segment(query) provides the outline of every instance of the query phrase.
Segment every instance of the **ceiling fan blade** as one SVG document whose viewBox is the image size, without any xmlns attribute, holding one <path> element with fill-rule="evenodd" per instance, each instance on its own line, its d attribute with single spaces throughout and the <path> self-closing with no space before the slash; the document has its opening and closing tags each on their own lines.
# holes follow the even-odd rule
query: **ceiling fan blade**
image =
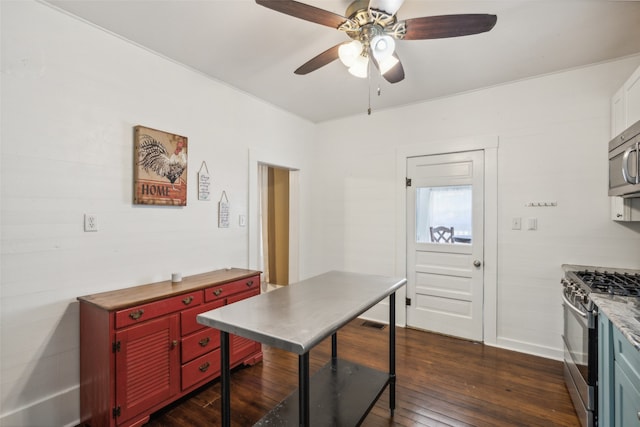
<svg viewBox="0 0 640 427">
<path fill-rule="evenodd" d="M 374 9 L 379 10 L 385 12 L 390 15 L 395 15 L 404 2 L 406 0 L 371 0 L 369 6 L 370 9 Z"/>
<path fill-rule="evenodd" d="M 492 29 L 496 23 L 497 19 L 496 15 L 486 14 L 459 14 L 457 15 L 449 15 L 433 16 L 409 19 L 405 20 L 407 31 L 404 37 L 405 40 L 415 40 L 445 38 L 463 36 L 486 32 Z"/>
<path fill-rule="evenodd" d="M 347 18 L 326 10 L 292 0 L 256 0 L 256 3 L 263 6 L 282 13 L 305 20 L 337 29 L 341 24 L 348 20 Z"/>
<path fill-rule="evenodd" d="M 338 51 L 340 46 L 344 44 L 350 42 L 346 41 L 348 42 L 341 43 L 330 48 L 311 59 L 294 71 L 295 74 L 301 75 L 305 75 L 322 67 L 339 58 Z"/>
</svg>

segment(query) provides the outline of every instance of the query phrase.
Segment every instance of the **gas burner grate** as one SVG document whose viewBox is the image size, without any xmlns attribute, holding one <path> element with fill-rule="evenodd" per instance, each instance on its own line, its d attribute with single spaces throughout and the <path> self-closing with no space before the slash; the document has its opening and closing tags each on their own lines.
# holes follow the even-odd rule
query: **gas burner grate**
<svg viewBox="0 0 640 427">
<path fill-rule="evenodd" d="M 640 296 L 640 274 L 622 273 L 617 272 L 597 271 L 584 270 L 575 273 L 580 280 L 594 292 L 599 293 L 608 293 L 616 295 L 631 296 Z"/>
</svg>

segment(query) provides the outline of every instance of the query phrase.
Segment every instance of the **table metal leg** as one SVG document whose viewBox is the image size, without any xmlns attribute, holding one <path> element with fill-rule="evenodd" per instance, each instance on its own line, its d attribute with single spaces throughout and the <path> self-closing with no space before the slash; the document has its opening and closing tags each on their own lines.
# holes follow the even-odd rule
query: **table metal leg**
<svg viewBox="0 0 640 427">
<path fill-rule="evenodd" d="M 337 361 L 337 332 L 332 334 L 332 360 L 331 358 L 332 363 L 332 367 L 335 372 Z"/>
<path fill-rule="evenodd" d="M 299 427 L 308 427 L 310 424 L 310 415 L 309 392 L 310 388 L 309 383 L 309 352 L 299 355 Z"/>
<path fill-rule="evenodd" d="M 221 347 L 221 389 L 222 397 L 221 401 L 222 425 L 224 427 L 231 427 L 230 394 L 230 355 L 229 334 L 228 332 L 220 331 Z"/>
<path fill-rule="evenodd" d="M 389 396 L 390 412 L 392 417 L 394 413 L 396 396 L 395 397 L 396 374 L 395 346 L 396 348 L 395 339 L 395 327 L 396 323 L 395 302 L 395 292 L 390 295 L 389 329 L 389 374 L 390 378 L 389 391 L 390 392 Z"/>
</svg>

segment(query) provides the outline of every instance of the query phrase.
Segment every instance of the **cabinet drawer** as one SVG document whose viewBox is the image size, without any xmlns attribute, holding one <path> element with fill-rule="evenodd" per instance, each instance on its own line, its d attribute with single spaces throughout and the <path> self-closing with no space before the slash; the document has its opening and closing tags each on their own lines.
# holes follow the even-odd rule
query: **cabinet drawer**
<svg viewBox="0 0 640 427">
<path fill-rule="evenodd" d="M 120 328 L 135 324 L 190 307 L 200 305 L 203 300 L 203 295 L 202 291 L 195 291 L 162 300 L 136 306 L 115 312 L 115 327 Z"/>
<path fill-rule="evenodd" d="M 181 335 L 184 336 L 204 328 L 207 326 L 198 323 L 196 318 L 198 314 L 220 307 L 224 305 L 224 300 L 219 300 L 206 304 L 195 307 L 181 312 Z"/>
<path fill-rule="evenodd" d="M 259 293 L 260 285 L 260 281 L 259 276 L 253 276 L 248 278 L 227 283 L 226 284 L 210 288 L 205 290 L 205 301 L 210 301 L 252 289 L 256 289 Z"/>
<path fill-rule="evenodd" d="M 220 346 L 220 333 L 218 330 L 211 328 L 207 328 L 201 331 L 182 339 L 182 359 L 181 357 L 182 363 L 188 362 Z"/>
<path fill-rule="evenodd" d="M 634 384 L 636 388 L 640 389 L 640 353 L 628 340 L 619 329 L 614 327 L 613 330 L 614 352 L 614 359 Z"/>
<path fill-rule="evenodd" d="M 182 390 L 185 390 L 197 384 L 211 379 L 215 376 L 219 375 L 221 364 L 220 349 L 216 349 L 182 366 Z"/>
</svg>

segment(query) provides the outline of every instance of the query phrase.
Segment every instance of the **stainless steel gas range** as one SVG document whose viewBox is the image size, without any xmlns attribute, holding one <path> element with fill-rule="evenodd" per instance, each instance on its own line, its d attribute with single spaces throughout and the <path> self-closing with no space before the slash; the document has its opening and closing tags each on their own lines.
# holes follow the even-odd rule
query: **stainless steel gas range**
<svg viewBox="0 0 640 427">
<path fill-rule="evenodd" d="M 597 383 L 598 361 L 597 357 L 598 353 L 597 308 L 589 298 L 590 293 L 604 293 L 627 296 L 640 296 L 640 273 L 632 270 L 602 268 L 573 265 L 562 265 L 566 275 L 561 281 L 563 288 L 563 305 L 564 327 L 563 332 L 565 381 L 580 420 L 583 427 L 594 427 L 598 425 L 597 409 L 598 395 Z"/>
</svg>

